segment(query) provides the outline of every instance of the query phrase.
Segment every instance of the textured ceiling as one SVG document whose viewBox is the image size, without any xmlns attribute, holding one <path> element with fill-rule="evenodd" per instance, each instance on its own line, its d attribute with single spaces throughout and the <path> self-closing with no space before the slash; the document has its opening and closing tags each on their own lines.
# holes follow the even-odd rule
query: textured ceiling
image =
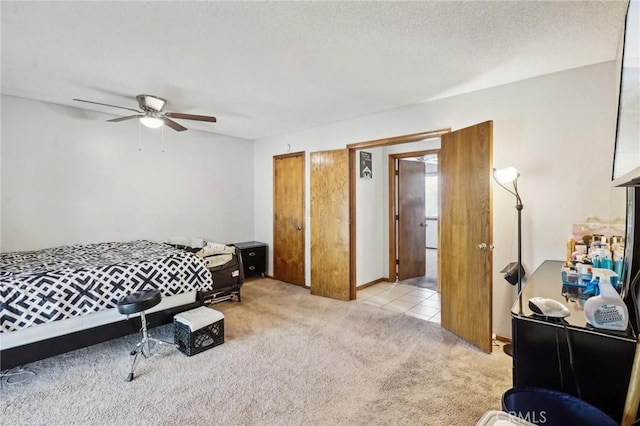
<svg viewBox="0 0 640 426">
<path fill-rule="evenodd" d="M 252 139 L 278 135 L 345 119 L 615 59 L 626 8 L 626 1 L 588 2 L 584 1 L 344 2 L 18 2 L 2 1 L 2 93 L 125 116 L 127 111 L 74 103 L 73 97 L 136 108 L 135 95 L 145 93 L 168 98 L 167 111 L 217 115 L 218 124 L 180 121 L 188 127 Z M 107 125 L 136 125 L 133 121 Z"/>
</svg>

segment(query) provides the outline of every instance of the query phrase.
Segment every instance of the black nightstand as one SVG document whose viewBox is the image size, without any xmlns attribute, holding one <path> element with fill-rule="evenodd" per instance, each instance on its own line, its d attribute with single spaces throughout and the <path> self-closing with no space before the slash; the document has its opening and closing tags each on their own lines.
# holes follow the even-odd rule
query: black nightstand
<svg viewBox="0 0 640 426">
<path fill-rule="evenodd" d="M 240 249 L 242 257 L 245 277 L 249 277 L 260 274 L 263 278 L 266 274 L 267 258 L 267 244 L 255 241 L 235 243 L 231 244 Z"/>
</svg>

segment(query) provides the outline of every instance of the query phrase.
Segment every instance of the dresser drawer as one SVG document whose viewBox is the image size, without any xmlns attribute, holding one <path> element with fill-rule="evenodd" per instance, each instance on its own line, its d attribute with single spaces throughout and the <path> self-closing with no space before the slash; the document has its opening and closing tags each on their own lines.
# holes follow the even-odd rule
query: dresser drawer
<svg viewBox="0 0 640 426">
<path fill-rule="evenodd" d="M 251 242 L 235 243 L 233 245 L 239 248 L 242 256 L 244 273 L 245 273 L 245 277 L 253 276 L 258 274 L 264 276 L 266 272 L 267 254 L 267 244 L 258 242 L 252 241 Z"/>
</svg>

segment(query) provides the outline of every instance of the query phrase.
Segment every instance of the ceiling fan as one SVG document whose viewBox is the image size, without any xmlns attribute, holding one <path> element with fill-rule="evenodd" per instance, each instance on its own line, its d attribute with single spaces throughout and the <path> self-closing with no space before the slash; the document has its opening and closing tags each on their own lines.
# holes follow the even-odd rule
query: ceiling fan
<svg viewBox="0 0 640 426">
<path fill-rule="evenodd" d="M 164 111 L 164 107 L 166 103 L 166 99 L 151 95 L 137 95 L 136 98 L 138 102 L 139 109 L 125 107 L 97 102 L 74 98 L 73 100 L 76 101 L 117 108 L 124 109 L 136 112 L 136 115 L 125 116 L 107 120 L 109 122 L 118 122 L 138 118 L 140 123 L 150 128 L 157 128 L 165 125 L 177 131 L 185 131 L 187 128 L 172 120 L 172 118 L 212 122 L 217 122 L 216 117 Z"/>
</svg>

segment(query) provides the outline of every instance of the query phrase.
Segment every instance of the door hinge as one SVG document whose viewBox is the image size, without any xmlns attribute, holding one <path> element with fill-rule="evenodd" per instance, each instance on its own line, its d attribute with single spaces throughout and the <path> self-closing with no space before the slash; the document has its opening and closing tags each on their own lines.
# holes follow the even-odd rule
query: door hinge
<svg viewBox="0 0 640 426">
<path fill-rule="evenodd" d="M 399 215 L 396 214 L 395 216 L 395 220 L 398 221 L 399 221 Z"/>
<path fill-rule="evenodd" d="M 398 176 L 399 176 L 399 170 L 395 170 L 395 175 Z"/>
<path fill-rule="evenodd" d="M 399 259 L 396 259 L 395 261 L 396 265 L 399 265 Z"/>
</svg>

